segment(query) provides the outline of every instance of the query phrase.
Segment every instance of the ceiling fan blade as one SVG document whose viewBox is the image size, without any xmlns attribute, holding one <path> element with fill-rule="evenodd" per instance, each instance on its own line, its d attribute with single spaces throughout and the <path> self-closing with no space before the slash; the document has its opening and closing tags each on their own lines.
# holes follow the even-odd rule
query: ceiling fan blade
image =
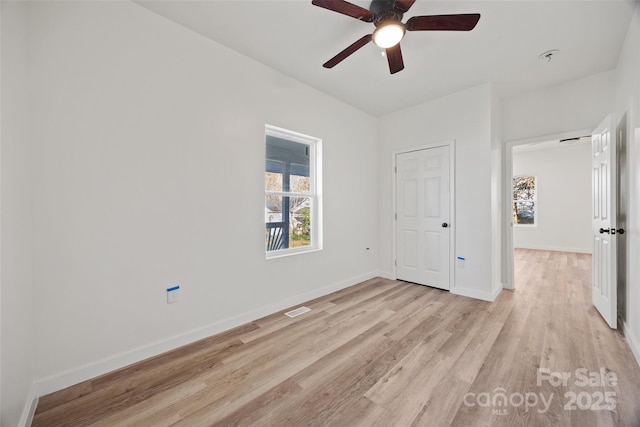
<svg viewBox="0 0 640 427">
<path fill-rule="evenodd" d="M 332 68 L 339 63 L 371 41 L 373 35 L 369 34 L 364 36 L 352 44 L 332 58 L 323 65 L 323 67 L 328 68 Z"/>
<path fill-rule="evenodd" d="M 373 22 L 375 18 L 375 14 L 368 10 L 356 5 L 343 0 L 312 0 L 313 5 L 333 11 L 367 22 Z"/>
<path fill-rule="evenodd" d="M 404 69 L 403 57 L 401 52 L 400 43 L 386 49 L 386 54 L 388 61 L 390 72 L 392 75 Z"/>
<path fill-rule="evenodd" d="M 443 15 L 421 16 L 416 16 L 409 19 L 406 24 L 406 31 L 470 31 L 475 27 L 480 18 L 480 14 L 455 14 L 453 15 Z"/>
<path fill-rule="evenodd" d="M 395 9 L 403 13 L 407 12 L 412 6 L 415 2 L 417 0 L 396 0 L 394 6 Z"/>
</svg>

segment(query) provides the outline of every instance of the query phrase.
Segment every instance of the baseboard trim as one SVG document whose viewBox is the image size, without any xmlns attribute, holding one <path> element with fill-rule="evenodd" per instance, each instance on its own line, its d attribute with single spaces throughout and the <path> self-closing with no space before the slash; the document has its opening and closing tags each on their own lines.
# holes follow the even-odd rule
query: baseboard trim
<svg viewBox="0 0 640 427">
<path fill-rule="evenodd" d="M 502 288 L 497 288 L 492 290 L 492 292 L 488 292 L 480 291 L 472 289 L 464 288 L 456 288 L 451 288 L 450 292 L 457 295 L 468 297 L 485 301 L 492 302 L 495 300 L 502 290 Z"/>
<path fill-rule="evenodd" d="M 636 338 L 635 334 L 633 332 L 624 321 L 621 321 L 624 335 L 639 367 L 640 365 L 640 342 Z"/>
<path fill-rule="evenodd" d="M 33 421 L 33 418 L 37 407 L 38 401 L 38 388 L 36 383 L 33 383 L 29 393 L 27 397 L 23 411 L 20 418 L 18 426 L 23 427 L 30 427 Z"/>
<path fill-rule="evenodd" d="M 77 368 L 37 380 L 37 396 L 43 396 L 115 370 L 211 336 L 291 307 L 298 304 L 329 294 L 379 276 L 377 270 L 369 273 L 353 277 L 330 285 L 297 295 L 269 305 L 248 311 L 239 315 L 217 321 L 211 324 L 147 345 L 84 365 Z"/>
<path fill-rule="evenodd" d="M 451 288 L 449 292 L 458 295 L 486 301 L 493 302 L 497 297 L 503 289 L 503 285 L 501 283 L 500 286 L 493 289 L 492 288 L 492 292 L 486 292 L 480 291 L 464 288 Z M 379 277 L 391 280 L 398 280 L 393 272 L 380 270 L 375 274 Z"/>
<path fill-rule="evenodd" d="M 375 274 L 379 277 L 390 280 L 396 280 L 395 274 L 391 271 L 386 271 L 380 270 Z"/>
<path fill-rule="evenodd" d="M 514 245 L 514 249 L 523 249 L 542 250 L 560 252 L 579 253 L 592 254 L 592 249 L 590 248 L 587 249 L 583 248 L 573 248 L 559 247 L 549 246 L 527 245 Z"/>
</svg>

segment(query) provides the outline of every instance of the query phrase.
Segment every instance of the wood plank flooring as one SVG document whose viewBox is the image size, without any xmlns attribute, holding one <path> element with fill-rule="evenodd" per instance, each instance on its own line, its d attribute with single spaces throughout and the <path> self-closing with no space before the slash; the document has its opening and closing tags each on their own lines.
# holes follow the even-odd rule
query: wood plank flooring
<svg viewBox="0 0 640 427">
<path fill-rule="evenodd" d="M 590 302 L 591 255 L 527 250 L 516 250 L 516 291 L 503 291 L 494 303 L 478 301 L 427 287 L 377 278 L 304 304 L 313 311 L 291 319 L 279 313 L 41 398 L 34 419 L 33 426 L 436 426 L 640 426 L 640 370 L 621 332 L 610 330 Z M 616 374 L 617 383 L 596 384 L 601 368 L 607 375 Z M 557 378 L 564 373 L 571 376 L 564 383 Z M 552 376 L 539 380 L 542 371 Z"/>
</svg>

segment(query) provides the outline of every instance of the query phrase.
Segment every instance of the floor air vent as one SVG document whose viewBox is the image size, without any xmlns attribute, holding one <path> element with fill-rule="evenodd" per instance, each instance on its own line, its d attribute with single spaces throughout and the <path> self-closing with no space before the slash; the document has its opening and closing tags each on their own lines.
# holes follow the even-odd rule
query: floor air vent
<svg viewBox="0 0 640 427">
<path fill-rule="evenodd" d="M 285 313 L 285 315 L 291 318 L 301 315 L 310 311 L 311 311 L 311 309 L 307 307 L 301 306 L 303 307 L 300 307 L 291 311 Z"/>
</svg>

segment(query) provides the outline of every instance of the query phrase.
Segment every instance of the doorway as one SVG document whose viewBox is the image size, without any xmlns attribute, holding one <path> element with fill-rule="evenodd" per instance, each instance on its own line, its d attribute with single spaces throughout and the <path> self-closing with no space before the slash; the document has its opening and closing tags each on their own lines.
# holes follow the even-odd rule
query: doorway
<svg viewBox="0 0 640 427">
<path fill-rule="evenodd" d="M 522 248 L 581 253 L 591 253 L 590 231 L 591 189 L 591 175 L 589 138 L 579 138 L 591 135 L 592 129 L 583 129 L 563 133 L 505 143 L 505 170 L 504 205 L 505 231 L 504 235 L 505 259 L 504 275 L 505 289 L 514 289 L 514 247 L 518 246 Z M 513 176 L 526 177 L 535 184 L 534 194 L 527 200 L 517 201 L 513 189 Z M 564 162 L 574 162 L 573 154 L 584 159 L 575 171 L 565 172 Z M 521 213 L 522 224 L 517 224 L 518 220 L 514 216 L 514 202 L 525 208 Z M 518 152 L 535 154 L 521 156 L 530 160 L 517 162 L 514 170 L 514 157 Z M 573 204 L 566 195 L 580 201 Z M 557 163 L 557 167 L 544 167 L 553 163 Z M 579 178 L 572 174 L 580 174 Z"/>
</svg>

